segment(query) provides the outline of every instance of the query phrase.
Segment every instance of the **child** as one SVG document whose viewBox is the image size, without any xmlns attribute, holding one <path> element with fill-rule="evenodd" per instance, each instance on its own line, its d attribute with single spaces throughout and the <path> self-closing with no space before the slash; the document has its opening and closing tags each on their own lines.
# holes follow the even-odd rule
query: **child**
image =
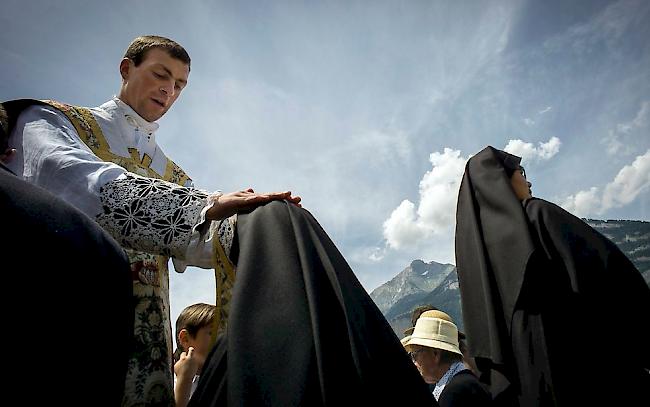
<svg viewBox="0 0 650 407">
<path fill-rule="evenodd" d="M 206 357 L 210 350 L 211 330 L 211 325 L 214 318 L 216 307 L 210 304 L 198 303 L 186 307 L 179 316 L 176 322 L 176 334 L 177 348 L 174 354 L 174 371 L 176 375 L 174 390 L 176 406 L 185 407 L 196 387 Z"/>
</svg>

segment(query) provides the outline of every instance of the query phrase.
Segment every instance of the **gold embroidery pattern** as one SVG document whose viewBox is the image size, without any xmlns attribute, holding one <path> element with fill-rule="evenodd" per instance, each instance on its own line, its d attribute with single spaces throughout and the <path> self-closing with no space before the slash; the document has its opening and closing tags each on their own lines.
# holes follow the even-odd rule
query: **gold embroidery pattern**
<svg viewBox="0 0 650 407">
<path fill-rule="evenodd" d="M 104 161 L 112 162 L 124 168 L 128 171 L 147 177 L 161 179 L 183 186 L 190 180 L 189 176 L 175 163 L 168 158 L 165 170 L 165 174 L 159 174 L 149 167 L 152 159 L 146 160 L 147 164 L 141 163 L 136 149 L 129 148 L 130 158 L 123 157 L 112 153 L 100 127 L 89 109 L 70 105 L 51 100 L 44 100 L 43 102 L 55 108 L 65 114 L 71 122 L 82 140 L 91 150 L 96 155 Z"/>
<path fill-rule="evenodd" d="M 180 185 L 185 185 L 190 179 L 185 173 L 177 164 L 170 160 L 168 160 L 167 165 L 165 171 L 165 179 L 171 182 L 176 183 Z"/>
<path fill-rule="evenodd" d="M 141 161 L 141 164 L 149 168 L 152 162 L 152 158 L 149 155 L 145 153 Z M 177 183 L 177 184 L 182 185 L 184 184 Z"/>
<path fill-rule="evenodd" d="M 127 149 L 130 155 L 132 160 L 137 163 L 139 160 L 138 150 L 135 148 L 131 147 Z"/>
<path fill-rule="evenodd" d="M 52 100 L 44 100 L 43 102 L 57 109 L 65 114 L 74 126 L 82 140 L 95 154 L 104 160 L 104 157 L 100 156 L 99 152 L 104 151 L 108 151 L 108 146 L 98 125 L 92 114 L 88 109 L 84 109 L 62 103 Z M 102 134 L 99 138 L 97 134 Z"/>
<path fill-rule="evenodd" d="M 211 338 L 211 343 L 213 346 L 219 333 L 224 332 L 227 326 L 227 322 L 232 295 L 232 289 L 234 285 L 235 277 L 235 268 L 226 255 L 218 239 L 214 237 L 213 242 L 213 264 L 215 273 L 216 289 L 216 312 L 212 323 Z"/>
</svg>

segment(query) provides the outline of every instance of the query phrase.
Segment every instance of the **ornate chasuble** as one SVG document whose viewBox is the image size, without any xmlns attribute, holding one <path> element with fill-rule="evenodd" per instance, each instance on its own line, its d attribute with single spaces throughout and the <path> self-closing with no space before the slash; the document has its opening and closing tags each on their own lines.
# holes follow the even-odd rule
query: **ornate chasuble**
<svg viewBox="0 0 650 407">
<path fill-rule="evenodd" d="M 180 185 L 185 186 L 190 179 L 180 167 L 172 161 L 168 159 L 164 174 L 160 174 L 150 167 L 152 159 L 146 153 L 141 160 L 136 148 L 129 148 L 130 157 L 125 157 L 112 153 L 109 148 L 109 145 L 98 123 L 95 119 L 90 109 L 65 104 L 51 100 L 45 100 L 44 102 L 65 114 L 72 123 L 81 139 L 92 151 L 95 155 L 103 160 L 112 162 L 136 174 L 152 178 L 160 179 Z"/>
<path fill-rule="evenodd" d="M 169 282 L 168 257 L 126 249 L 130 259 L 133 281 L 135 316 L 133 352 L 129 362 L 122 406 L 149 405 L 174 405 L 173 386 L 172 338 L 169 299 Z M 140 152 L 135 148 L 128 148 L 129 157 L 118 155 L 112 152 L 99 124 L 90 109 L 63 104 L 55 101 L 48 100 L 44 102 L 64 113 L 74 126 L 80 138 L 96 156 L 103 160 L 112 162 L 124 168 L 128 171 L 146 177 L 160 179 L 183 186 L 191 180 L 183 170 L 168 158 L 162 174 L 151 168 L 152 158 L 145 154 L 140 159 Z"/>
</svg>

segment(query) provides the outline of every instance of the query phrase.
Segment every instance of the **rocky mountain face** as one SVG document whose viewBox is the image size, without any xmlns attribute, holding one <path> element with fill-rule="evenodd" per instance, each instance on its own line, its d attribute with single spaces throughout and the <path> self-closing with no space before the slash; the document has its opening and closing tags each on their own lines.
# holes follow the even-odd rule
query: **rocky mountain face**
<svg viewBox="0 0 650 407">
<path fill-rule="evenodd" d="M 384 314 L 386 318 L 397 335 L 401 338 L 405 329 L 411 327 L 411 318 L 412 310 L 418 306 L 428 304 L 432 305 L 448 314 L 457 324 L 458 328 L 462 331 L 463 327 L 462 314 L 458 279 L 455 267 L 453 267 L 444 280 L 438 286 L 428 293 L 423 293 L 417 296 L 413 295 L 402 299 L 395 304 L 389 311 Z"/>
<path fill-rule="evenodd" d="M 401 338 L 405 329 L 410 327 L 411 311 L 418 306 L 426 304 L 432 305 L 449 314 L 457 324 L 460 330 L 463 330 L 463 324 L 458 280 L 455 266 L 450 264 L 442 264 L 434 262 L 426 263 L 421 260 L 414 260 L 411 264 L 399 273 L 390 281 L 372 291 L 370 295 L 384 315 L 397 335 Z M 586 219 L 587 223 L 614 242 L 630 259 L 642 274 L 646 282 L 650 287 L 650 222 L 618 220 L 596 220 Z"/>
<path fill-rule="evenodd" d="M 388 282 L 377 288 L 371 294 L 372 298 L 382 312 L 386 314 L 397 302 L 406 297 L 414 296 L 416 298 L 422 297 L 436 288 L 447 276 L 453 270 L 455 270 L 455 266 L 451 264 L 442 264 L 434 262 L 426 263 L 421 260 L 413 260 L 411 264 L 404 269 Z"/>
</svg>

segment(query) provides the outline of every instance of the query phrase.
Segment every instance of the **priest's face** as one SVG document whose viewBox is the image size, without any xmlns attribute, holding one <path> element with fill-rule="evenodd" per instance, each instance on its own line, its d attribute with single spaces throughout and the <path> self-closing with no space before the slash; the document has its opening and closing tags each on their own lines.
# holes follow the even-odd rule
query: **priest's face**
<svg viewBox="0 0 650 407">
<path fill-rule="evenodd" d="M 531 188 L 532 184 L 526 180 L 524 173 L 523 168 L 520 169 L 515 171 L 514 172 L 511 177 L 511 184 L 515 194 L 520 201 L 531 198 L 532 196 Z"/>
<path fill-rule="evenodd" d="M 123 101 L 136 111 L 141 117 L 150 122 L 155 121 L 162 117 L 176 100 L 187 83 L 189 72 L 189 66 L 180 60 L 173 57 L 164 50 L 159 48 L 154 48 L 147 51 L 140 65 L 136 66 L 132 60 L 125 58 L 120 62 L 120 72 L 123 79 L 119 97 Z"/>
</svg>

